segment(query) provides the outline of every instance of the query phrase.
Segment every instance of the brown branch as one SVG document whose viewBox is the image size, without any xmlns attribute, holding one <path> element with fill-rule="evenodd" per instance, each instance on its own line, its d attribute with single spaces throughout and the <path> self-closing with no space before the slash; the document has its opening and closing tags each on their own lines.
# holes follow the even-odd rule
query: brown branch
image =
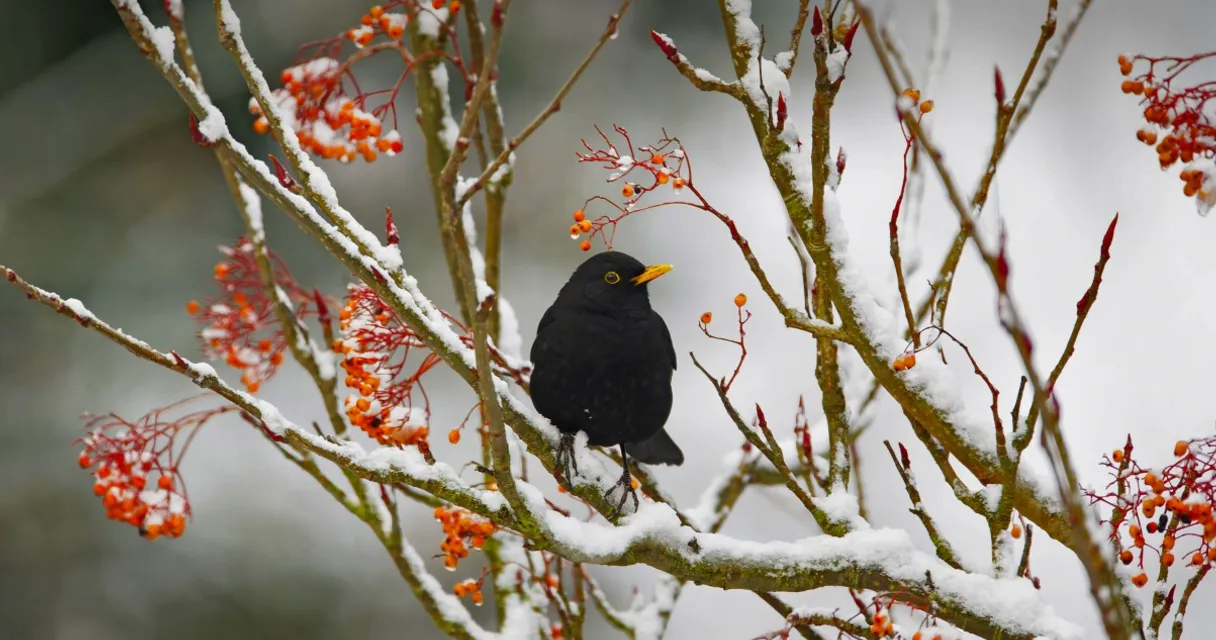
<svg viewBox="0 0 1216 640">
<path fill-rule="evenodd" d="M 1100 256 L 1094 268 L 1094 275 L 1089 287 L 1077 303 L 1077 317 L 1065 347 L 1057 363 L 1049 375 L 1046 385 L 1046 393 L 1051 394 L 1064 368 L 1075 351 L 1075 345 L 1084 322 L 1097 298 L 1105 267 L 1110 258 L 1110 250 L 1119 217 L 1117 213 L 1110 223 L 1103 237 L 1100 249 Z M 1037 421 L 1041 402 L 1032 403 L 1030 414 L 1027 421 L 1030 429 Z"/>
<path fill-rule="evenodd" d="M 624 0 L 616 12 L 610 16 L 608 25 L 591 50 L 559 90 L 548 106 L 544 109 L 518 134 L 508 142 L 505 147 L 476 180 L 471 183 L 456 203 L 458 210 L 474 194 L 492 181 L 495 174 L 505 164 L 509 162 L 514 151 L 522 145 L 524 141 L 543 125 L 551 115 L 560 110 L 562 102 L 603 47 L 616 32 L 618 24 L 633 0 Z"/>
<path fill-rule="evenodd" d="M 752 429 L 748 427 L 727 395 L 721 383 L 701 365 L 693 353 L 690 353 L 693 363 L 713 386 L 729 417 L 746 439 L 763 454 L 782 476 L 785 485 L 812 515 L 822 530 L 831 535 L 842 535 L 848 529 L 841 523 L 833 522 L 829 516 L 818 507 L 807 493 L 798 483 L 796 478 L 790 471 L 784 460 L 784 452 L 779 448 L 774 448 Z"/>
<path fill-rule="evenodd" d="M 959 216 L 961 225 L 987 265 L 997 287 L 1003 313 L 1002 323 L 1018 349 L 1036 398 L 1043 398 L 1044 402 L 1035 403 L 1043 406 L 1044 429 L 1051 437 L 1048 452 L 1052 460 L 1058 487 L 1072 525 L 1072 547 L 1086 568 L 1090 579 L 1091 594 L 1099 607 L 1107 633 L 1115 640 L 1127 638 L 1130 631 L 1130 615 L 1120 597 L 1121 585 L 1103 550 L 1093 538 L 1084 523 L 1087 516 L 1079 498 L 1078 485 L 1058 422 L 1058 414 L 1051 402 L 1046 402 L 1045 390 L 1031 359 L 1031 344 L 1016 306 L 1007 289 L 1008 268 L 1003 251 L 999 256 L 989 248 L 976 232 L 971 210 L 964 202 L 939 150 L 927 137 L 912 114 L 904 113 L 903 119 L 931 160 L 945 188 L 949 201 Z M 875 46 L 875 50 L 893 93 L 898 96 L 900 89 L 890 61 L 881 47 Z M 857 4 L 859 15 L 871 41 L 878 42 L 872 15 L 867 5 Z M 1048 21 L 1054 30 L 1054 8 L 1056 0 L 1052 0 Z"/>
<path fill-rule="evenodd" d="M 810 8 L 810 0 L 799 0 L 799 4 L 798 13 L 795 24 L 791 32 L 791 37 L 788 51 L 789 55 L 788 59 L 788 63 L 782 70 L 787 79 L 792 76 L 798 57 L 800 44 L 805 25 L 811 13 Z"/>
<path fill-rule="evenodd" d="M 897 456 L 889 441 L 884 439 L 884 444 L 898 473 L 903 481 L 907 493 L 913 505 L 909 511 L 918 517 L 935 548 L 938 556 L 942 561 L 957 569 L 963 569 L 949 543 L 939 531 L 923 504 L 914 479 L 910 473 L 910 463 L 903 445 L 900 445 L 903 459 Z"/>
</svg>

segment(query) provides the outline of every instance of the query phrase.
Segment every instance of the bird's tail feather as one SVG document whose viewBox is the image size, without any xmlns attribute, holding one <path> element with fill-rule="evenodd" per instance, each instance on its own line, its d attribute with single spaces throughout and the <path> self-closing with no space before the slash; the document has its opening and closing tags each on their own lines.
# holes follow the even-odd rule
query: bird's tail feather
<svg viewBox="0 0 1216 640">
<path fill-rule="evenodd" d="M 647 464 L 662 464 L 678 466 L 684 462 L 684 456 L 681 450 L 665 430 L 661 430 L 652 437 L 644 441 L 636 443 L 628 443 L 624 445 L 625 452 L 632 458 L 639 462 Z"/>
</svg>

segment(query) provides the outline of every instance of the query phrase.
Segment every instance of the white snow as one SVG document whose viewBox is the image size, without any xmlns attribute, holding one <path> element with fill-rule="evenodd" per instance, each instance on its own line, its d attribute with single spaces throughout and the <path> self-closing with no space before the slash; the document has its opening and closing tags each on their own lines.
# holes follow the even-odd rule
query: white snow
<svg viewBox="0 0 1216 640">
<path fill-rule="evenodd" d="M 87 320 L 94 320 L 95 318 L 91 312 L 77 299 L 74 298 L 63 301 L 63 306 L 70 310 L 74 314 L 78 317 Z"/>
<path fill-rule="evenodd" d="M 830 82 L 835 82 L 843 76 L 846 64 L 851 54 L 842 46 L 838 46 L 835 51 L 828 54 L 826 62 L 828 71 L 828 78 Z"/>
<path fill-rule="evenodd" d="M 164 65 L 168 65 L 174 60 L 176 39 L 171 28 L 167 26 L 155 27 L 151 34 L 151 38 Z"/>
</svg>

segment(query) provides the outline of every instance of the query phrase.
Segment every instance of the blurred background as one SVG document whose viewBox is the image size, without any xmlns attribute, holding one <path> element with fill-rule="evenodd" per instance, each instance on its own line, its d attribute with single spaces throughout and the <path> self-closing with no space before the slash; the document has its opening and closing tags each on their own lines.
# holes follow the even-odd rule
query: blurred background
<svg viewBox="0 0 1216 640">
<path fill-rule="evenodd" d="M 40 639 L 173 638 L 432 638 L 437 633 L 368 531 L 238 420 L 217 421 L 200 434 L 184 466 L 195 516 L 182 539 L 146 543 L 130 527 L 108 522 L 76 460 L 81 413 L 114 411 L 130 419 L 194 392 L 189 385 L 0 286 L 0 637 Z M 1101 295 L 1057 391 L 1075 462 L 1085 483 L 1105 485 L 1099 459 L 1131 433 L 1143 458 L 1166 462 L 1175 439 L 1211 434 L 1216 415 L 1212 282 L 1216 282 L 1215 221 L 1198 217 L 1174 173 L 1157 170 L 1155 154 L 1134 139 L 1141 117 L 1135 100 L 1119 93 L 1118 53 L 1191 54 L 1210 48 L 1216 5 L 1200 0 L 1153 5 L 1115 0 L 1095 3 L 1047 91 L 1006 156 L 986 216 L 1007 225 L 1014 285 L 1045 369 L 1051 366 L 1072 327 L 1076 301 L 1090 281 L 1101 235 L 1115 211 L 1122 215 Z M 217 248 L 242 232 L 213 156 L 190 142 L 182 102 L 127 37 L 109 2 L 0 2 L 0 261 L 162 349 L 198 354 L 186 300 L 207 295 Z M 675 73 L 650 41 L 649 28 L 669 34 L 694 63 L 727 78 L 731 73 L 717 8 L 703 1 L 638 2 L 559 113 L 523 148 L 508 201 L 503 292 L 518 311 L 526 350 L 540 314 L 583 255 L 566 235 L 570 214 L 590 195 L 614 191 L 599 170 L 573 162 L 579 139 L 616 122 L 644 141 L 658 138 L 662 127 L 682 138 L 696 165 L 699 186 L 716 206 L 736 219 L 782 292 L 796 298 L 800 285 L 780 206 L 740 107 L 725 97 L 701 94 Z M 655 306 L 666 318 L 681 358 L 670 430 L 688 455 L 685 466 L 656 472 L 680 504 L 690 505 L 740 439 L 686 355 L 692 349 L 714 369 L 732 366 L 736 354 L 702 337 L 695 325 L 703 310 L 727 317 L 736 292 L 752 294 L 751 356 L 732 392 L 739 403 L 760 402 L 770 416 L 792 416 L 800 393 L 817 408 L 812 341 L 783 329 L 720 224 L 698 212 L 667 209 L 623 223 L 615 245 L 647 262 L 672 262 L 677 269 L 651 288 Z M 1013 88 L 1038 35 L 1045 3 L 957 2 L 952 9 L 948 67 L 930 94 L 935 135 L 963 186 L 975 184 L 991 142 L 993 65 Z M 876 287 L 891 286 L 886 224 L 899 187 L 903 141 L 888 91 L 862 33 L 835 109 L 832 143 L 849 153 L 840 195 L 853 251 Z M 551 97 L 600 32 L 615 1 L 516 3 L 509 21 L 499 84 L 509 134 L 522 128 Z M 407 266 L 439 305 L 452 305 L 417 131 L 403 120 L 404 155 L 346 167 L 327 162 L 345 205 L 373 229 L 381 228 L 384 205 L 396 212 Z M 356 24 L 366 5 L 315 0 L 241 0 L 233 3 L 255 58 L 273 79 L 304 42 L 330 37 Z M 996 320 L 991 282 L 969 250 L 955 285 L 949 323 L 1010 399 L 1021 369 Z M 691 587 L 672 617 L 669 638 L 748 638 L 781 626 L 781 621 L 753 596 Z M 906 528 L 929 549 L 881 444 L 884 439 L 916 442 L 891 402 L 881 403 L 859 449 L 873 523 Z M 235 133 L 264 158 L 270 141 L 252 133 L 244 84 L 216 40 L 211 2 L 185 1 L 187 21 L 209 91 Z M 754 490 L 745 497 L 725 532 L 748 539 L 798 539 L 816 531 L 783 491 Z M 1040 537 L 1031 563 L 1055 609 L 1100 635 L 1077 560 Z M 268 237 L 302 283 L 340 296 L 349 275 L 279 213 L 267 206 Z M 982 565 L 988 556 L 985 524 L 955 503 L 933 472 L 921 477 L 926 502 L 964 557 Z M 908 281 L 921 293 L 958 226 L 934 179 L 929 179 L 919 234 L 924 264 Z M 922 78 L 933 2 L 916 0 L 888 8 L 918 76 Z M 262 391 L 297 423 L 316 419 L 321 408 L 297 369 L 287 368 Z M 468 388 L 439 373 L 431 384 L 436 434 L 459 422 L 474 400 Z M 758 2 L 753 16 L 769 33 L 770 53 L 785 48 L 796 2 Z M 794 76 L 790 121 L 808 133 L 812 66 L 807 53 Z M 634 586 L 648 592 L 653 572 L 631 567 L 598 572 L 622 607 Z M 423 555 L 438 554 L 440 530 L 423 509 L 407 515 L 411 539 Z M 988 404 L 985 389 L 962 367 L 957 384 L 981 416 Z M 1186 638 L 1202 638 L 1216 621 L 1212 607 L 1193 606 Z M 469 439 L 454 448 L 436 437 L 437 456 L 457 466 L 476 456 Z M 379 60 L 362 70 L 370 86 L 387 86 L 401 70 Z M 840 603 L 839 593 L 792 596 L 795 602 Z M 166 22 L 158 3 L 144 2 L 154 23 Z M 1210 579 L 1194 601 L 1216 598 Z M 589 637 L 612 637 L 597 621 Z M 405 91 L 401 108 L 410 114 L 413 91 Z M 930 464 L 917 445 L 913 465 Z"/>
</svg>

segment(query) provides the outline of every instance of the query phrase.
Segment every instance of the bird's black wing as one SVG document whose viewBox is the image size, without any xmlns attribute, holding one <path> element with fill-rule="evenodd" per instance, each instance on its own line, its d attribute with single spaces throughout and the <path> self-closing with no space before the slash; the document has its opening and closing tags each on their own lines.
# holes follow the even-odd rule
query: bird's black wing
<svg viewBox="0 0 1216 640">
<path fill-rule="evenodd" d="M 555 319 L 554 306 L 550 306 L 544 313 L 538 325 L 536 333 L 539 335 L 544 328 L 550 324 Z"/>
<path fill-rule="evenodd" d="M 666 325 L 661 316 L 655 313 L 655 317 L 658 319 L 659 325 L 662 329 L 661 333 L 673 371 L 677 369 L 677 361 L 672 338 Z"/>
</svg>

